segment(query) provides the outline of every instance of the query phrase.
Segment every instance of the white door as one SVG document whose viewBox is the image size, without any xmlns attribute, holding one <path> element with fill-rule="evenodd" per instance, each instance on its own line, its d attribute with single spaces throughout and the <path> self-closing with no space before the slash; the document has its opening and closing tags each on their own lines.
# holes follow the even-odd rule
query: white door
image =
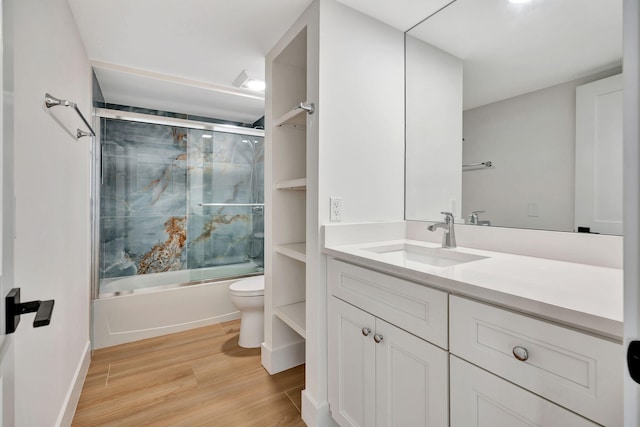
<svg viewBox="0 0 640 427">
<path fill-rule="evenodd" d="M 437 427 L 449 425 L 448 382 L 449 384 L 448 353 L 443 350 L 380 319 L 376 319 L 376 328 L 374 338 L 376 345 L 376 426 L 430 426 Z"/>
<path fill-rule="evenodd" d="M 12 0 L 0 0 L 0 21 L 2 44 L 0 59 L 0 80 L 3 89 L 0 93 L 1 109 L 0 123 L 2 131 L 0 135 L 0 232 L 2 239 L 0 247 L 0 304 L 0 421 L 2 426 L 14 426 L 14 344 L 13 335 L 5 335 L 5 310 L 4 297 L 13 286 L 14 200 L 13 193 L 13 117 L 12 98 L 13 90 L 11 76 L 13 71 L 5 72 L 13 67 L 13 62 L 10 56 L 12 39 L 10 28 L 10 9 Z"/>
<path fill-rule="evenodd" d="M 576 87 L 576 142 L 575 187 L 575 232 L 580 227 L 586 227 L 592 232 L 604 234 L 622 235 L 623 149 L 623 81 L 621 74 Z"/>
<path fill-rule="evenodd" d="M 341 427 L 352 426 L 366 427 L 375 426 L 375 344 L 373 338 L 375 331 L 375 317 L 334 297 L 330 297 L 329 304 L 328 359 L 329 385 L 329 401 L 332 417 Z"/>
</svg>

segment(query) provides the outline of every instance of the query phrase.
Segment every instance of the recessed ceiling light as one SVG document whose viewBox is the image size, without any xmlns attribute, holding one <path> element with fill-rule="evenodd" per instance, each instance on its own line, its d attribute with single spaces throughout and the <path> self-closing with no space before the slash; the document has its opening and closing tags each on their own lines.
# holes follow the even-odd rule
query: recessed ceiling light
<svg viewBox="0 0 640 427">
<path fill-rule="evenodd" d="M 530 0 L 509 0 L 510 3 L 515 4 L 522 4 L 529 3 L 532 1 Z"/>
<path fill-rule="evenodd" d="M 254 78 L 249 75 L 245 69 L 239 75 L 233 82 L 233 86 L 240 88 L 243 88 L 256 91 L 264 91 L 266 86 L 265 81 Z"/>
<path fill-rule="evenodd" d="M 248 88 L 247 89 L 259 91 L 264 91 L 266 87 L 266 83 L 264 81 L 251 79 L 245 83 L 244 87 Z"/>
</svg>

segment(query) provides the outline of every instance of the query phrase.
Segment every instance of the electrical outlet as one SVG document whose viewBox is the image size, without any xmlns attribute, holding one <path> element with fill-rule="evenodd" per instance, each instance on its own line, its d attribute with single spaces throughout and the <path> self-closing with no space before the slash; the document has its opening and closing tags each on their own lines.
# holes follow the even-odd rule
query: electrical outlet
<svg viewBox="0 0 640 427">
<path fill-rule="evenodd" d="M 342 197 L 330 197 L 330 222 L 340 222 L 342 218 Z"/>
<path fill-rule="evenodd" d="M 533 202 L 529 202 L 528 205 L 528 216 L 531 217 L 537 217 L 539 216 L 538 205 L 537 203 Z"/>
</svg>

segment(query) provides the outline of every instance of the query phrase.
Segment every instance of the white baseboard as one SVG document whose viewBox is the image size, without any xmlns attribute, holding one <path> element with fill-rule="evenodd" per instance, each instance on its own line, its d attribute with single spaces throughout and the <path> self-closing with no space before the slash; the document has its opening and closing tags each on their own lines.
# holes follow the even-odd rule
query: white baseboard
<svg viewBox="0 0 640 427">
<path fill-rule="evenodd" d="M 338 427 L 338 425 L 331 416 L 328 402 L 324 402 L 320 404 L 305 390 L 302 391 L 302 418 L 308 427 Z"/>
<path fill-rule="evenodd" d="M 263 342 L 261 348 L 261 361 L 264 368 L 272 375 L 305 363 L 305 340 L 275 349 L 269 349 Z"/>
<path fill-rule="evenodd" d="M 67 427 L 71 425 L 79 400 L 81 393 L 89 368 L 91 360 L 91 344 L 88 340 L 83 353 L 75 372 L 73 379 L 66 394 L 63 405 L 55 425 L 59 427 Z"/>
</svg>

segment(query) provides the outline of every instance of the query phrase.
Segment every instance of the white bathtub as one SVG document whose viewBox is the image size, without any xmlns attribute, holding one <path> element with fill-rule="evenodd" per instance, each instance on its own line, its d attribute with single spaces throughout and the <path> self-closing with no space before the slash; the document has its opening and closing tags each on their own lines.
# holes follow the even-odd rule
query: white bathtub
<svg viewBox="0 0 640 427">
<path fill-rule="evenodd" d="M 198 280 L 198 273 L 203 280 L 214 275 L 237 275 L 256 274 L 256 267 L 251 263 L 232 265 L 192 271 L 182 271 L 134 276 L 110 281 L 102 284 L 100 298 L 92 301 L 92 340 L 94 349 L 106 347 L 222 322 L 239 318 L 240 314 L 231 302 L 228 290 L 229 285 L 240 279 L 237 277 L 183 286 L 190 280 Z M 213 269 L 223 269 L 218 271 L 210 271 Z"/>
</svg>

